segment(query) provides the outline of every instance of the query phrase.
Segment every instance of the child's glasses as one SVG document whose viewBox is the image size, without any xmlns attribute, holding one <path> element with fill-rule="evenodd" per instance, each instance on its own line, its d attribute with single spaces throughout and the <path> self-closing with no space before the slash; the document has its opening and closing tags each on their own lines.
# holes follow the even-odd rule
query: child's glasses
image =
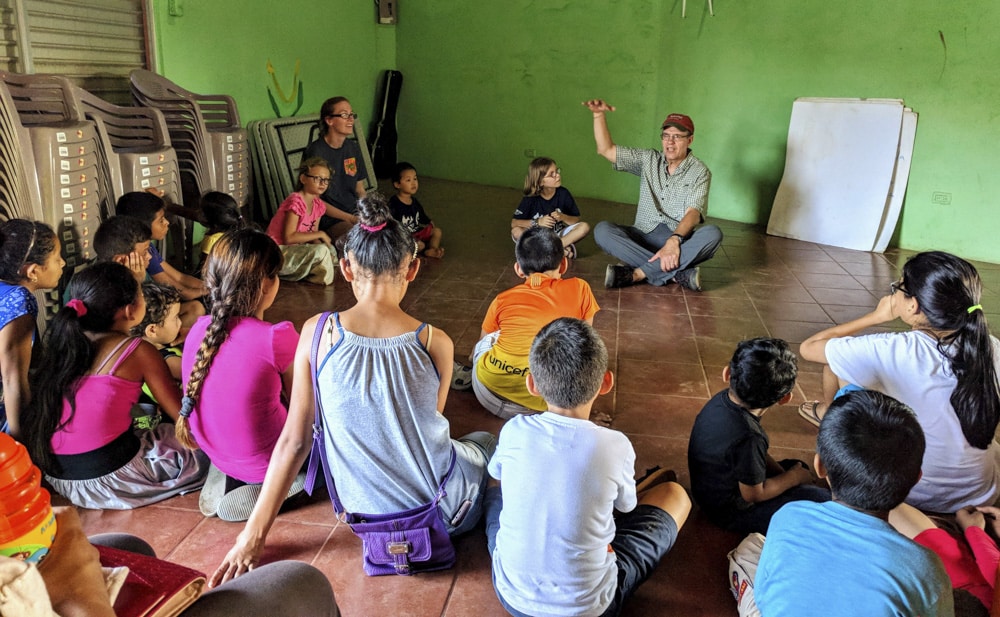
<svg viewBox="0 0 1000 617">
<path fill-rule="evenodd" d="M 321 185 L 328 185 L 331 181 L 331 177 L 326 177 L 318 176 L 307 174 L 303 174 L 304 176 L 313 180 Z"/>
<path fill-rule="evenodd" d="M 555 170 L 550 171 L 544 175 L 546 176 L 544 177 L 551 178 L 560 177 L 561 175 L 561 168 L 556 168 Z"/>
</svg>

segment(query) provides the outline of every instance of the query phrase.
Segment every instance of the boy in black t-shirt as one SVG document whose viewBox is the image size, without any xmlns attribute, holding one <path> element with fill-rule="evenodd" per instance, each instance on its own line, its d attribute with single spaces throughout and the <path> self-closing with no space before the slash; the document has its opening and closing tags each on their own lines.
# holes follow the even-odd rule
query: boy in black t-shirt
<svg viewBox="0 0 1000 617">
<path fill-rule="evenodd" d="M 796 460 L 775 461 L 768 453 L 769 439 L 759 420 L 772 405 L 788 403 L 797 375 L 796 357 L 781 339 L 758 338 L 740 342 L 729 365 L 723 370 L 723 380 L 729 383 L 729 388 L 718 393 L 708 402 L 696 418 L 689 442 L 688 459 L 693 497 L 712 522 L 728 530 L 742 534 L 754 532 L 766 533 L 771 517 L 782 505 L 792 500 L 826 501 L 830 500 L 830 490 L 813 485 L 814 477 L 805 464 Z"/>
<path fill-rule="evenodd" d="M 439 258 L 444 256 L 444 249 L 440 246 L 443 233 L 441 228 L 435 226 L 415 196 L 419 186 L 416 169 L 408 162 L 399 162 L 394 169 L 393 184 L 397 191 L 396 195 L 390 198 L 389 207 L 392 217 L 408 230 L 416 241 L 418 250 L 428 257 Z"/>
</svg>

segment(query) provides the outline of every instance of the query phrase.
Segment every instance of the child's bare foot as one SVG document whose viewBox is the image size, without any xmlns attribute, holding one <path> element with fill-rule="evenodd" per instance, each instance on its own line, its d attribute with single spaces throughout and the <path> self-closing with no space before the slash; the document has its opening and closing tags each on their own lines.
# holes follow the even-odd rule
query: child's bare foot
<svg viewBox="0 0 1000 617">
<path fill-rule="evenodd" d="M 425 249 L 424 254 L 425 256 L 433 258 L 442 258 L 444 255 L 444 249 L 440 247 L 433 247 Z"/>
</svg>

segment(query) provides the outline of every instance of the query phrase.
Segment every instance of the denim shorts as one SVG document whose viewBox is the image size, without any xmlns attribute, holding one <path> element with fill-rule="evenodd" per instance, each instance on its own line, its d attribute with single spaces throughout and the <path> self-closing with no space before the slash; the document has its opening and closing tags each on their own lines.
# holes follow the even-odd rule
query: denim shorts
<svg viewBox="0 0 1000 617">
<path fill-rule="evenodd" d="M 644 581 L 648 579 L 661 560 L 672 548 L 677 538 L 678 532 L 677 524 L 669 513 L 652 505 L 640 504 L 630 512 L 620 515 L 616 520 L 616 533 L 611 545 L 616 555 L 618 570 L 618 586 L 611 603 L 601 617 L 612 617 L 620 614 L 624 603 Z"/>
</svg>

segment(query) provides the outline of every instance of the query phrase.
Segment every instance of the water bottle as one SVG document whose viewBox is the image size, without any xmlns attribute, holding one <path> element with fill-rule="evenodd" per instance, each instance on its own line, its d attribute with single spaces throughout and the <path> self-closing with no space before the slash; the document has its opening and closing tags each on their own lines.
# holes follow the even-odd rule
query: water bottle
<svg viewBox="0 0 1000 617">
<path fill-rule="evenodd" d="M 0 433 L 0 555 L 19 559 L 37 564 L 45 557 L 55 538 L 57 526 L 48 491 L 41 487 L 42 472 L 32 463 L 25 447 L 6 434 Z"/>
</svg>

